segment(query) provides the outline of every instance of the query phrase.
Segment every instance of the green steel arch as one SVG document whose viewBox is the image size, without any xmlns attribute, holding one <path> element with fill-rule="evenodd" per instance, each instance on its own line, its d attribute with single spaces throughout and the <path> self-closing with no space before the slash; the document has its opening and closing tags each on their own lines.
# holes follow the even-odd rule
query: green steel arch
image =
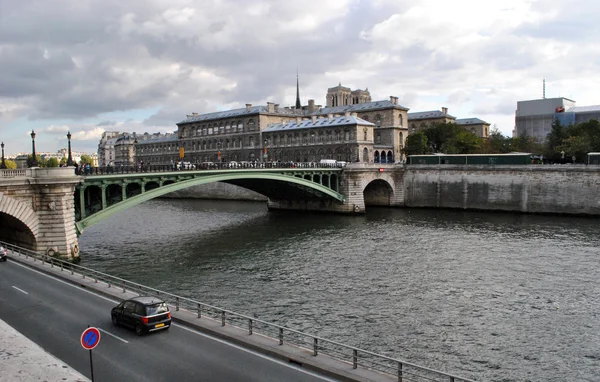
<svg viewBox="0 0 600 382">
<path fill-rule="evenodd" d="M 255 173 L 223 173 L 221 174 L 211 175 L 180 181 L 157 188 L 126 199 L 99 211 L 75 223 L 78 234 L 80 234 L 87 228 L 107 218 L 116 213 L 157 197 L 176 191 L 184 189 L 192 186 L 217 182 L 225 182 L 237 180 L 268 180 L 279 181 L 317 191 L 342 203 L 345 201 L 344 195 L 318 183 L 294 176 L 279 174 Z M 239 182 L 234 184 L 242 185 Z"/>
</svg>

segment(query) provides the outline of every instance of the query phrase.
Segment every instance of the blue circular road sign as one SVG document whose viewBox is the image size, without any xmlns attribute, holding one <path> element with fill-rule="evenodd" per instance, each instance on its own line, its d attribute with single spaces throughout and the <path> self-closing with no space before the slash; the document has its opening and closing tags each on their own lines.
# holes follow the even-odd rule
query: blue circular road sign
<svg viewBox="0 0 600 382">
<path fill-rule="evenodd" d="M 97 346 L 100 341 L 100 332 L 96 327 L 92 327 L 85 329 L 81 336 L 81 344 L 84 349 L 91 350 Z"/>
</svg>

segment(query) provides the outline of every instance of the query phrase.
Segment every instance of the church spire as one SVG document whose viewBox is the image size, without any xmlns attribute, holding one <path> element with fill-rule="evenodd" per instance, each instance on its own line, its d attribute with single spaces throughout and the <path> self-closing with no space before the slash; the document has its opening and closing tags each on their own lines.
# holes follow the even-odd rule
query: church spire
<svg viewBox="0 0 600 382">
<path fill-rule="evenodd" d="M 301 109 L 301 104 L 299 92 L 299 84 L 298 71 L 297 74 L 297 89 L 296 102 L 296 106 L 295 104 L 296 109 Z"/>
</svg>

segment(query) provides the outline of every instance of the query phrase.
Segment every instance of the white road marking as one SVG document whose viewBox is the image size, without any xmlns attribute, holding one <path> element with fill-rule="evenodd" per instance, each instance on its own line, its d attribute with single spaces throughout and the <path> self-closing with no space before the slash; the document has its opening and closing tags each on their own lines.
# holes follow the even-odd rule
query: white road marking
<svg viewBox="0 0 600 382">
<path fill-rule="evenodd" d="M 12 286 L 13 288 L 25 294 L 29 294 L 29 293 L 15 286 Z"/>
<path fill-rule="evenodd" d="M 19 266 L 23 268 L 34 272 L 52 279 L 56 281 L 88 293 L 105 300 L 113 303 L 117 303 L 120 302 L 95 293 L 94 292 L 65 281 L 59 279 L 53 276 L 36 270 L 25 265 L 23 265 L 15 261 L 14 261 L 10 264 L 14 264 Z"/>
<path fill-rule="evenodd" d="M 237 349 L 253 355 L 270 361 L 295 370 L 308 375 L 330 382 L 337 382 L 338 380 L 325 377 L 303 369 L 292 364 L 283 362 L 278 360 L 256 352 L 225 341 L 178 324 L 172 323 L 172 325 L 212 340 Z M 28 267 L 17 262 L 10 263 L 13 264 L 18 265 L 26 269 L 55 280 L 64 284 L 91 294 L 111 302 L 117 303 L 117 301 L 105 297 L 88 290 L 59 279 L 55 277 Z"/>
<path fill-rule="evenodd" d="M 220 343 L 237 349 L 253 355 L 270 361 L 295 370 L 314 377 L 327 381 L 334 382 L 338 382 L 339 380 L 330 378 L 311 372 L 289 363 L 284 362 L 256 352 L 252 350 L 248 349 L 242 347 L 218 338 L 212 336 L 187 327 L 179 324 L 172 323 L 171 325 L 188 331 Z"/>
<path fill-rule="evenodd" d="M 97 327 L 100 331 L 109 335 L 125 343 L 129 343 L 130 342 L 117 336 L 99 327 Z"/>
</svg>

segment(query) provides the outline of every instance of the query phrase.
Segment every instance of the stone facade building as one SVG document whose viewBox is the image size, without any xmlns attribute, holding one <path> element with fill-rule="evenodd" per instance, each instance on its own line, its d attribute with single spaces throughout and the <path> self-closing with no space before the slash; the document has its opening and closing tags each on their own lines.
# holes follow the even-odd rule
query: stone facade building
<svg viewBox="0 0 600 382">
<path fill-rule="evenodd" d="M 335 116 L 331 113 L 326 117 L 318 117 L 314 115 L 309 119 L 299 117 L 295 120 L 284 123 L 273 124 L 263 131 L 264 145 L 263 159 L 267 161 L 294 162 L 317 162 L 323 159 L 334 159 L 338 161 L 353 162 L 368 162 L 370 155 L 373 151 L 373 124 L 357 117 L 356 113 L 347 112 L 342 116 Z"/>
<path fill-rule="evenodd" d="M 372 101 L 368 89 L 353 90 L 340 84 L 327 90 L 326 107 L 322 107 L 310 99 L 307 105 L 301 106 L 298 88 L 295 106 L 285 107 L 272 103 L 256 106 L 248 103 L 244 108 L 202 114 L 192 113 L 177 124 L 177 130 L 175 134 L 141 136 L 125 139 L 126 134 L 115 140 L 115 161 L 124 164 L 136 164 L 169 165 L 180 160 L 180 152 L 184 161 L 193 163 L 212 162 L 277 160 L 298 162 L 325 159 L 335 159 L 349 162 L 392 163 L 403 159 L 402 151 L 409 133 L 419 131 L 436 122 L 456 122 L 456 118 L 448 114 L 447 110 L 416 113 L 408 113 L 408 108 L 398 104 L 398 97 L 390 96 L 389 100 Z M 465 127 L 482 137 L 487 134 L 486 122 L 480 120 L 479 125 L 470 120 L 464 120 Z M 131 152 L 123 147 L 132 145 Z M 106 137 L 106 146 L 109 142 L 111 135 Z M 135 152 L 135 160 L 130 156 Z"/>
<path fill-rule="evenodd" d="M 114 146 L 117 139 L 122 133 L 115 131 L 105 131 L 103 133 L 98 146 L 98 165 L 102 167 L 106 166 L 110 164 L 114 164 L 115 156 L 115 150 Z"/>
</svg>

